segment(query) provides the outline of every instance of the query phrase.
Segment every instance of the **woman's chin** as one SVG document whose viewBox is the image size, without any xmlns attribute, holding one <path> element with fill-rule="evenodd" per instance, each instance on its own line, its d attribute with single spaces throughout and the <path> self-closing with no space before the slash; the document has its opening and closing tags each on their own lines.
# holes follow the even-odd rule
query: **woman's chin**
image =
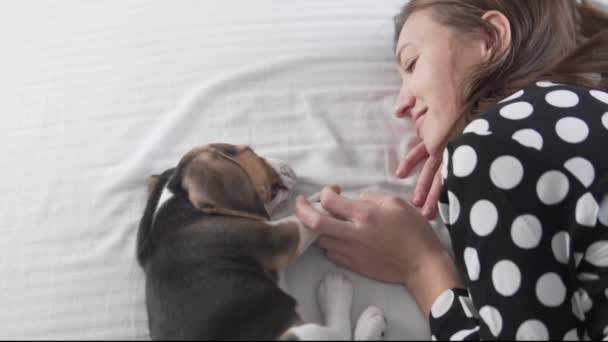
<svg viewBox="0 0 608 342">
<path fill-rule="evenodd" d="M 433 156 L 437 156 L 442 154 L 443 148 L 443 139 L 441 139 L 441 137 L 429 134 L 430 135 L 425 135 L 422 132 L 421 137 L 421 138 L 424 142 L 424 144 L 429 155 Z"/>
</svg>

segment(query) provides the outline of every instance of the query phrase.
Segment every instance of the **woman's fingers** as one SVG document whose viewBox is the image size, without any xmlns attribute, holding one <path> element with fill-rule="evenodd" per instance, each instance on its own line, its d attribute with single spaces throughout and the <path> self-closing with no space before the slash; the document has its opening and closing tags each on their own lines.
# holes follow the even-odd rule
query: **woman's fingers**
<svg viewBox="0 0 608 342">
<path fill-rule="evenodd" d="M 429 156 L 429 157 L 424 164 L 423 168 L 417 180 L 415 189 L 412 198 L 412 203 L 419 207 L 423 206 L 427 202 L 426 200 L 434 180 L 437 172 L 441 168 L 442 159 L 435 156 Z"/>
<path fill-rule="evenodd" d="M 396 177 L 403 178 L 407 176 L 416 165 L 428 155 L 426 148 L 423 142 L 420 142 L 413 148 L 409 151 L 403 161 L 399 165 L 395 173 Z"/>
<path fill-rule="evenodd" d="M 295 209 L 295 214 L 302 223 L 314 231 L 323 234 L 339 238 L 349 238 L 352 234 L 352 228 L 349 223 L 329 216 L 320 212 L 314 208 L 301 195 L 296 198 Z"/>
<path fill-rule="evenodd" d="M 331 184 L 326 187 L 331 189 L 331 190 L 337 194 L 341 194 L 341 189 L 339 185 L 335 184 Z"/>
<path fill-rule="evenodd" d="M 345 256 L 349 255 L 349 243 L 339 238 L 326 235 L 321 235 L 317 241 L 317 246 L 326 252 L 344 255 Z"/>
<path fill-rule="evenodd" d="M 350 249 L 348 243 L 340 239 L 328 236 L 322 236 L 318 239 L 317 244 L 324 252 L 327 258 L 335 264 L 339 266 L 344 268 L 351 269 L 352 267 L 351 257 L 349 253 Z"/>
<path fill-rule="evenodd" d="M 373 203 L 382 207 L 386 207 L 392 205 L 399 207 L 403 207 L 408 206 L 406 202 L 400 198 L 388 194 L 377 192 L 368 191 L 364 191 L 359 196 L 361 200 L 368 201 Z"/>
<path fill-rule="evenodd" d="M 441 175 L 441 170 L 437 170 L 435 175 L 434 180 L 429 192 L 424 206 L 422 210 L 422 215 L 426 218 L 430 220 L 436 217 L 438 206 L 438 202 L 442 188 Z"/>
<path fill-rule="evenodd" d="M 354 216 L 358 213 L 355 212 L 362 209 L 357 206 L 357 202 L 341 195 L 337 193 L 330 188 L 326 186 L 323 190 L 321 194 L 321 206 L 331 214 L 337 217 L 347 221 L 352 221 Z"/>
<path fill-rule="evenodd" d="M 338 254 L 327 252 L 326 257 L 333 263 L 337 266 L 338 266 L 345 269 L 352 270 L 352 263 L 350 259 L 340 254 Z"/>
</svg>

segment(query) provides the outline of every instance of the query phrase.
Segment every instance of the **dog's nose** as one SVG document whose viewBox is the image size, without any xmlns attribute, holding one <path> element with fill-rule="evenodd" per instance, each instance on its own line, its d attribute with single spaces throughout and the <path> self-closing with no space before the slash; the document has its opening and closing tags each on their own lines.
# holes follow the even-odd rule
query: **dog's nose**
<svg viewBox="0 0 608 342">
<path fill-rule="evenodd" d="M 297 176 L 291 167 L 287 163 L 280 160 L 276 159 L 267 158 L 266 160 L 271 167 L 279 174 L 284 185 L 290 192 L 296 184 L 297 180 Z"/>
</svg>

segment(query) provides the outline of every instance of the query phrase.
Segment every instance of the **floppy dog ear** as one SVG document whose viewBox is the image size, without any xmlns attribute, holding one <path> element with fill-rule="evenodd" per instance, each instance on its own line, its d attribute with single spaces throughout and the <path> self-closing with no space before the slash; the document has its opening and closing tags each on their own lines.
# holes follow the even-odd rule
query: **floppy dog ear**
<svg viewBox="0 0 608 342">
<path fill-rule="evenodd" d="M 160 179 L 160 175 L 150 175 L 147 181 L 147 191 L 148 195 L 151 195 L 155 189 L 158 184 Z"/>
<path fill-rule="evenodd" d="M 203 212 L 211 214 L 220 214 L 266 220 L 270 218 L 248 174 L 238 162 L 214 149 L 196 149 L 187 154 L 180 162 L 169 186 L 172 191 L 185 191 L 192 205 Z"/>
</svg>

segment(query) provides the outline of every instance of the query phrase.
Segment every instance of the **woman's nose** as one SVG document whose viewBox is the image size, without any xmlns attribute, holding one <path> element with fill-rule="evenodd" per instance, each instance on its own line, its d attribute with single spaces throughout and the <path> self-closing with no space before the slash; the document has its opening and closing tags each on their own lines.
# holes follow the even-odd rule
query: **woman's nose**
<svg viewBox="0 0 608 342">
<path fill-rule="evenodd" d="M 411 109 L 415 106 L 416 100 L 414 96 L 412 96 L 410 92 L 403 86 L 401 89 L 395 105 L 395 111 L 394 115 L 399 118 L 402 118 L 411 114 Z"/>
</svg>

